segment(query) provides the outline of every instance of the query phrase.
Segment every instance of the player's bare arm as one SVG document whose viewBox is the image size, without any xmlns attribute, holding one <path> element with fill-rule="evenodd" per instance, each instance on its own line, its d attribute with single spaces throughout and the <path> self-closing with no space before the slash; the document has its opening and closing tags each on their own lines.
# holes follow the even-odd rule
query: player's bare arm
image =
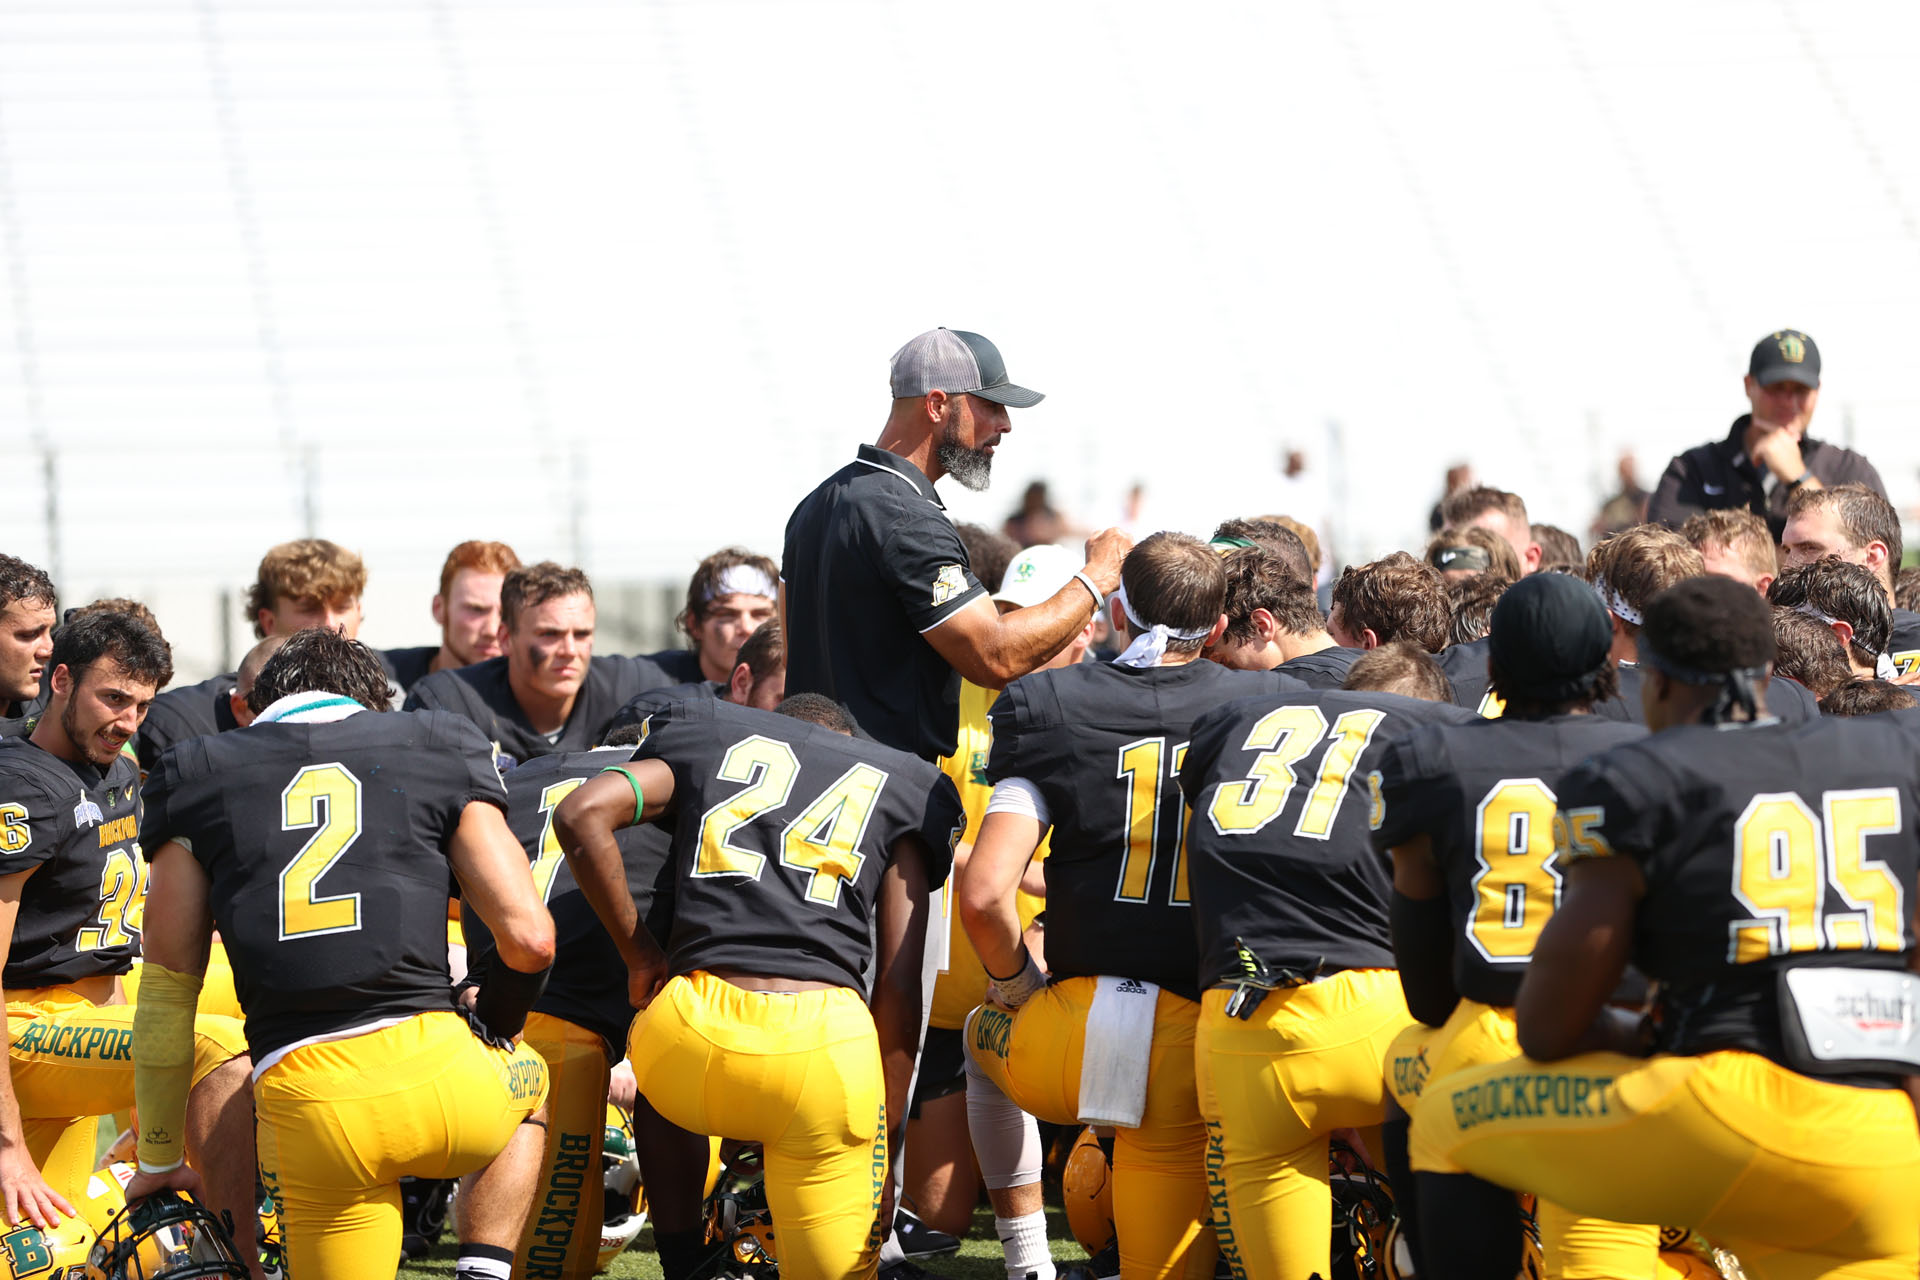
<svg viewBox="0 0 1920 1280">
<path fill-rule="evenodd" d="M 635 1008 L 646 1008 L 668 977 L 666 955 L 636 912 L 614 832 L 658 817 L 670 808 L 674 792 L 673 770 L 659 760 L 632 761 L 595 777 L 573 791 L 554 812 L 554 831 L 581 892 L 609 932 L 629 969 L 630 992 Z"/>
<path fill-rule="evenodd" d="M 447 850 L 465 897 L 493 933 L 501 960 L 510 968 L 523 972 L 543 971 L 551 964 L 554 951 L 554 931 L 551 919 L 533 883 L 526 855 L 513 835 L 500 808 L 486 801 L 468 802 Z"/>
<path fill-rule="evenodd" d="M 26 1220 L 43 1229 L 51 1229 L 63 1217 L 73 1217 L 75 1210 L 67 1200 L 46 1183 L 29 1155 L 8 1063 L 0 1062 L 0 1192 L 4 1193 L 4 1206 L 8 1224 Z M 7 961 L 24 885 L 32 868 L 0 877 L 0 967 Z"/>
<path fill-rule="evenodd" d="M 1086 623 L 1098 604 L 1091 591 L 1077 578 L 1041 603 L 1001 615 L 984 594 L 924 634 L 929 642 L 964 677 L 983 687 L 997 689 L 1037 668 L 1060 652 Z M 1104 596 L 1111 593 L 1120 583 L 1120 566 L 1133 541 L 1119 529 L 1107 529 L 1088 541 L 1085 573 Z"/>
<path fill-rule="evenodd" d="M 1631 954 L 1636 904 L 1646 891 L 1639 864 L 1626 857 L 1584 858 L 1565 867 L 1562 900 L 1537 940 L 1515 1005 L 1521 1050 L 1538 1061 L 1553 1061 L 1590 1050 L 1630 1051 L 1632 1047 L 1607 1009 L 1609 999 L 1624 974 Z"/>
<path fill-rule="evenodd" d="M 1017 812 L 989 812 L 958 884 L 958 902 L 964 927 L 990 978 L 1007 979 L 1020 975 L 1031 959 L 1023 943 L 1015 893 L 1046 831 L 1037 819 Z"/>
</svg>

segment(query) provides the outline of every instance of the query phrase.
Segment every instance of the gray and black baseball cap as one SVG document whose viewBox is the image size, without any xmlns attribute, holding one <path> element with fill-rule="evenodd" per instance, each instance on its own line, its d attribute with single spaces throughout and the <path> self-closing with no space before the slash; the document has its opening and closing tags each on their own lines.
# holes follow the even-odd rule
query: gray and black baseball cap
<svg viewBox="0 0 1920 1280">
<path fill-rule="evenodd" d="M 1783 381 L 1791 381 L 1816 389 L 1820 386 L 1821 358 L 1814 340 L 1800 331 L 1784 330 L 1775 332 L 1757 343 L 1750 356 L 1749 374 L 1760 386 L 1770 386 Z"/>
<path fill-rule="evenodd" d="M 972 394 L 1009 407 L 1026 408 L 1040 403 L 1044 394 L 1010 383 L 1001 354 L 992 342 L 977 334 L 943 327 L 914 337 L 893 355 L 891 363 L 892 398 L 919 398 L 936 389 L 953 394 Z"/>
</svg>

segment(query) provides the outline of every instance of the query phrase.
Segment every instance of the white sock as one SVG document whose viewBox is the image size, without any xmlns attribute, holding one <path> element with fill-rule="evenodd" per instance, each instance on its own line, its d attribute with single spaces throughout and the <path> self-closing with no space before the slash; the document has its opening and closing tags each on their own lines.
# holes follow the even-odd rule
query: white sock
<svg viewBox="0 0 1920 1280">
<path fill-rule="evenodd" d="M 995 1234 L 1002 1243 L 1005 1254 L 1005 1265 L 1009 1280 L 1054 1280 L 1055 1272 L 1047 1239 L 1045 1211 L 1037 1211 L 1017 1218 L 994 1217 Z"/>
<path fill-rule="evenodd" d="M 512 1280 L 511 1258 L 506 1261 L 464 1253 L 456 1262 L 456 1280 Z"/>
</svg>

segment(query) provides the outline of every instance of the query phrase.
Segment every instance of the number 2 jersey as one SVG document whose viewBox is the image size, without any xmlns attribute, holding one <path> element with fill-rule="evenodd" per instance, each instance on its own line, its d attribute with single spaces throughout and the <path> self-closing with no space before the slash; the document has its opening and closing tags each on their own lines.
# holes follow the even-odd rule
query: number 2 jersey
<svg viewBox="0 0 1920 1280">
<path fill-rule="evenodd" d="M 578 887 L 553 830 L 553 811 L 569 793 L 602 771 L 631 759 L 631 746 L 539 757 L 505 772 L 509 825 L 531 860 L 534 883 L 554 918 L 556 958 L 543 992 L 532 1008 L 592 1030 L 607 1040 L 615 1059 L 624 1055 L 627 1030 L 632 1017 L 625 963 L 613 941 Z M 663 947 L 669 936 L 674 898 L 669 829 L 642 823 L 615 832 L 628 888 L 640 917 Z M 482 980 L 496 950 L 489 929 L 464 903 L 462 917 L 471 977 Z"/>
<path fill-rule="evenodd" d="M 1638 862 L 1647 886 L 1636 915 L 1633 963 L 1658 983 L 1659 1047 L 1683 1054 L 1737 1047 L 1782 1060 L 1776 986 L 1778 969 L 1808 964 L 1904 968 L 1910 951 L 1920 842 L 1920 717 L 1875 715 L 1791 724 L 1690 725 L 1669 729 L 1598 756 L 1570 772 L 1559 791 L 1567 859 L 1622 855 Z"/>
<path fill-rule="evenodd" d="M 1200 950 L 1199 984 L 1204 990 L 1240 973 L 1236 938 L 1269 968 L 1328 974 L 1348 969 L 1394 967 L 1389 921 L 1391 865 L 1369 838 L 1370 774 L 1391 741 L 1427 724 L 1469 722 L 1475 714 L 1459 707 L 1384 692 L 1334 691 L 1240 699 L 1200 719 L 1179 778 L 1192 812 L 1185 843 Z"/>
<path fill-rule="evenodd" d="M 163 755 L 145 784 L 145 841 L 155 849 L 172 839 L 188 847 L 209 878 L 211 909 L 231 962 L 255 1067 L 297 1042 L 452 1007 L 446 944 L 446 907 L 453 875 L 445 852 L 467 803 L 480 800 L 506 809 L 506 795 L 488 742 L 470 721 L 446 712 L 360 712 L 330 723 L 258 722 L 241 730 L 188 740 Z"/>
<path fill-rule="evenodd" d="M 137 915 L 144 896 L 145 866 L 139 841 L 140 802 L 137 765 L 122 753 L 104 771 L 88 762 L 70 763 L 22 738 L 0 738 L 0 876 L 33 869 L 23 886 L 4 975 L 7 989 L 33 988 L 128 972 L 139 951 Z"/>
<path fill-rule="evenodd" d="M 1198 1000 L 1195 935 L 1184 846 L 1187 821 L 1178 776 L 1197 720 L 1234 698 L 1303 690 L 1298 681 L 1270 672 L 1237 671 L 1200 659 L 1174 666 L 1135 668 L 1106 662 L 1028 674 L 1009 685 L 990 711 L 993 739 L 987 770 L 991 783 L 1022 777 L 1040 791 L 1052 829 L 1047 878 L 1047 961 L 1053 978 L 1108 975 L 1149 981 L 1190 1000 Z"/>
<path fill-rule="evenodd" d="M 1453 976 L 1461 997 L 1494 1006 L 1512 1006 L 1537 936 L 1558 905 L 1560 881 L 1553 830 L 1559 784 L 1568 770 L 1593 754 L 1645 736 L 1645 729 L 1591 715 L 1562 715 L 1539 720 L 1497 719 L 1426 727 L 1392 743 L 1380 759 L 1373 827 L 1374 845 L 1384 851 L 1425 833 L 1443 878 L 1453 936 Z"/>
<path fill-rule="evenodd" d="M 710 969 L 832 983 L 865 992 L 878 888 L 898 840 L 916 839 L 926 860 L 929 890 L 944 884 L 964 818 L 954 784 L 930 762 L 788 716 L 711 699 L 689 699 L 654 712 L 632 760 L 658 759 L 674 772 L 672 856 L 676 875 L 669 960 L 674 975 Z"/>
</svg>

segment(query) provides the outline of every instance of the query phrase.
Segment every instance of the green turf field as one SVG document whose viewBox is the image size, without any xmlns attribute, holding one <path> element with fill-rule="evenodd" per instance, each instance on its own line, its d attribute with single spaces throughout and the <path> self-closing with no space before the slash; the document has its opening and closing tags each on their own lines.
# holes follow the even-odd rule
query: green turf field
<svg viewBox="0 0 1920 1280">
<path fill-rule="evenodd" d="M 922 1261 L 922 1265 L 933 1274 L 971 1280 L 1006 1280 L 1000 1247 L 993 1236 L 991 1212 L 983 1207 L 976 1211 L 973 1231 L 956 1255 Z M 633 1247 L 620 1256 L 605 1275 L 621 1280 L 659 1280 L 661 1273 L 652 1250 L 651 1230 L 644 1231 Z M 432 1259 L 401 1267 L 399 1277 L 452 1277 L 454 1270 L 452 1233 L 447 1234 Z M 1064 1217 L 1058 1209 L 1048 1208 L 1049 1234 L 1053 1241 L 1053 1257 L 1058 1261 L 1076 1261 L 1087 1257 L 1071 1239 Z"/>
</svg>

